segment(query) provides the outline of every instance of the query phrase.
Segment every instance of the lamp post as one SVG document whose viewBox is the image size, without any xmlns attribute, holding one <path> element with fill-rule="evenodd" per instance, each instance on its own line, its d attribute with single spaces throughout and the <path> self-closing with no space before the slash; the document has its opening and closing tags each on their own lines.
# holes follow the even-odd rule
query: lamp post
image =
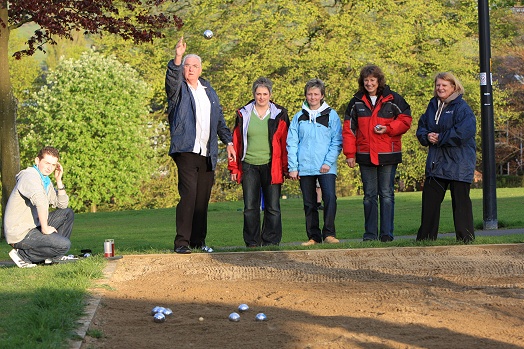
<svg viewBox="0 0 524 349">
<path fill-rule="evenodd" d="M 480 76 L 481 108 L 481 125 L 483 177 L 483 221 L 484 229 L 492 230 L 498 228 L 496 193 L 496 174 L 495 153 L 494 130 L 493 101 L 492 90 L 491 67 L 490 33 L 489 16 L 489 7 L 488 0 L 478 0 L 479 29 Z"/>
</svg>

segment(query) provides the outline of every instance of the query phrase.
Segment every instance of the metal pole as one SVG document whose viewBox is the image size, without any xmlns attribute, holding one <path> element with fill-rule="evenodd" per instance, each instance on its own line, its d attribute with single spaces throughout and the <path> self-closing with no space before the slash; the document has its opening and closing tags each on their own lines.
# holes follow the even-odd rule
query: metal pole
<svg viewBox="0 0 524 349">
<path fill-rule="evenodd" d="M 494 130 L 493 102 L 491 72 L 490 30 L 489 19 L 489 7 L 488 0 L 478 0 L 479 27 L 480 77 L 481 107 L 481 125 L 483 177 L 483 221 L 484 229 L 498 229 L 496 194 L 496 174 L 495 153 Z"/>
</svg>

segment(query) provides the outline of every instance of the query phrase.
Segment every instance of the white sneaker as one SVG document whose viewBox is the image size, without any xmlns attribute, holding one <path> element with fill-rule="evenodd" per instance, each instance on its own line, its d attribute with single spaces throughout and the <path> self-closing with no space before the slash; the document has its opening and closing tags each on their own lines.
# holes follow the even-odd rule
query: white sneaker
<svg viewBox="0 0 524 349">
<path fill-rule="evenodd" d="M 214 251 L 213 248 L 212 248 L 208 246 L 202 246 L 201 250 L 206 253 L 212 253 Z"/>
<path fill-rule="evenodd" d="M 73 255 L 65 255 L 57 258 L 54 258 L 53 261 L 55 263 L 64 263 L 75 262 L 79 259 Z"/>
<path fill-rule="evenodd" d="M 37 266 L 36 264 L 25 262 L 20 256 L 17 249 L 12 249 L 9 253 L 10 258 L 11 258 L 16 265 L 20 268 L 32 268 Z"/>
<path fill-rule="evenodd" d="M 62 261 L 71 260 L 77 260 L 78 258 L 71 254 L 72 255 L 69 255 L 65 256 L 65 255 L 59 258 L 58 260 Z"/>
</svg>

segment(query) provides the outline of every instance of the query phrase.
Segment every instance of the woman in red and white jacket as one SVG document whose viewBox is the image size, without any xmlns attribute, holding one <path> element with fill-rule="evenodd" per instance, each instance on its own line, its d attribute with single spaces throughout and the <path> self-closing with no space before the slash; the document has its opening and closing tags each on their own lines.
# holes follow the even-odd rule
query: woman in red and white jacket
<svg viewBox="0 0 524 349">
<path fill-rule="evenodd" d="M 394 220 L 394 182 L 397 165 L 402 162 L 401 143 L 401 136 L 410 129 L 412 120 L 410 107 L 403 97 L 390 89 L 385 82 L 385 76 L 379 67 L 375 65 L 369 65 L 362 68 L 358 80 L 359 90 L 350 101 L 346 110 L 343 126 L 343 150 L 348 166 L 353 168 L 358 162 L 360 169 L 364 192 L 364 198 L 365 232 L 363 236 L 363 241 L 376 240 L 387 242 L 393 240 Z M 378 228 L 378 203 L 377 196 L 380 200 L 380 232 Z"/>
<path fill-rule="evenodd" d="M 271 101 L 272 89 L 272 83 L 268 78 L 262 77 L 253 82 L 252 90 L 254 99 L 238 110 L 233 133 L 233 145 L 237 153 L 236 159 L 229 162 L 228 167 L 230 171 L 232 180 L 242 184 L 244 203 L 244 214 L 243 237 L 247 247 L 254 247 L 279 244 L 282 237 L 282 226 L 280 206 L 281 186 L 288 171 L 288 163 L 286 145 L 286 141 L 289 124 L 289 119 L 287 109 Z M 264 220 L 261 228 L 260 224 L 260 214 L 261 192 L 264 200 Z"/>
</svg>

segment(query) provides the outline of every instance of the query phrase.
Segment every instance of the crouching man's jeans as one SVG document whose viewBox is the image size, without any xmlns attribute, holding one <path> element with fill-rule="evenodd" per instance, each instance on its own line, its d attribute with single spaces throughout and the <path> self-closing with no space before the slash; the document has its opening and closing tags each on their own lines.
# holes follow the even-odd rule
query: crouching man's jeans
<svg viewBox="0 0 524 349">
<path fill-rule="evenodd" d="M 56 228 L 57 232 L 46 235 L 41 232 L 41 228 L 37 227 L 29 231 L 25 238 L 12 246 L 18 250 L 18 254 L 26 261 L 34 263 L 38 263 L 42 262 L 46 259 L 51 258 L 51 259 L 63 256 L 69 251 L 71 243 L 70 238 L 73 226 L 74 218 L 74 213 L 72 209 L 68 208 L 64 209 L 58 209 L 49 213 L 48 225 Z"/>
</svg>

